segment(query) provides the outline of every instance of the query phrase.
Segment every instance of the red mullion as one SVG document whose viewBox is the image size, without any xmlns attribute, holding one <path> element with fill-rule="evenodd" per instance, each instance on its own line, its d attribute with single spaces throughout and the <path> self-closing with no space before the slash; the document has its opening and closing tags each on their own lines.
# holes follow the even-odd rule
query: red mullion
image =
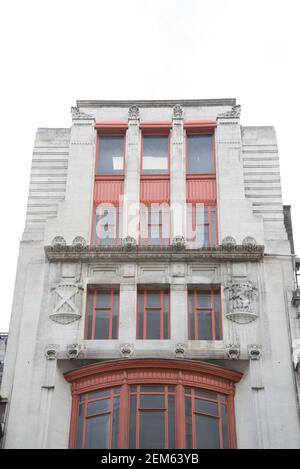
<svg viewBox="0 0 300 469">
<path fill-rule="evenodd" d="M 222 420 L 221 403 L 221 399 L 219 394 L 217 394 L 218 407 L 219 423 L 218 421 L 219 430 L 220 448 L 223 449 L 223 439 L 222 424 Z"/>
<path fill-rule="evenodd" d="M 212 325 L 212 340 L 216 340 L 216 336 L 215 321 L 215 313 L 214 296 L 214 292 L 212 288 L 210 292 L 211 307 Z"/>
</svg>

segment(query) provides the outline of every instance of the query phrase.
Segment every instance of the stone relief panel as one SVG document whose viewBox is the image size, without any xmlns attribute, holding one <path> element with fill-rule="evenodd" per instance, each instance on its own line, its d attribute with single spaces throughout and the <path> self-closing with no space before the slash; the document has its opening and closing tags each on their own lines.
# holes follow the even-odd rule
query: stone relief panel
<svg viewBox="0 0 300 469">
<path fill-rule="evenodd" d="M 227 310 L 226 314 L 227 319 L 240 324 L 248 323 L 253 321 L 258 317 L 256 301 L 257 293 L 258 293 L 257 289 L 252 282 L 247 280 L 241 281 L 232 281 L 228 283 L 225 287 L 225 292 L 227 292 Z"/>
<path fill-rule="evenodd" d="M 78 283 L 73 280 L 69 281 L 63 280 L 52 288 L 52 297 L 50 319 L 61 324 L 68 324 L 75 321 L 80 319 L 81 315 L 81 309 L 83 288 L 82 284 Z"/>
</svg>

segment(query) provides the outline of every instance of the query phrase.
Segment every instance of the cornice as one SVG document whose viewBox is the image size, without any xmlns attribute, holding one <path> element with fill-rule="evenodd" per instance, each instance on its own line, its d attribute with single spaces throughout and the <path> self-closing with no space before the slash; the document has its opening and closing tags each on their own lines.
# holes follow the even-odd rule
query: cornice
<svg viewBox="0 0 300 469">
<path fill-rule="evenodd" d="M 125 246 L 112 247 L 102 246 L 86 246 L 61 245 L 57 246 L 45 246 L 45 252 L 47 259 L 51 262 L 71 261 L 82 262 L 89 262 L 103 260 L 117 262 L 151 262 L 156 261 L 175 262 L 214 261 L 221 262 L 230 261 L 235 262 L 246 261 L 250 261 L 254 262 L 262 260 L 264 253 L 264 246 L 252 246 L 251 248 L 240 245 L 236 245 L 229 248 L 226 246 L 208 247 L 204 247 L 197 249 L 179 249 L 174 246 L 163 247 L 143 246 L 133 246 L 129 249 Z"/>
<path fill-rule="evenodd" d="M 236 105 L 236 98 L 221 98 L 219 99 L 199 99 L 165 100 L 77 100 L 76 104 L 78 108 L 87 108 L 110 107 L 129 107 L 133 105 L 140 107 L 173 107 L 176 105 L 180 105 L 186 107 L 203 106 L 207 107 L 214 106 L 230 106 L 232 107 Z"/>
</svg>

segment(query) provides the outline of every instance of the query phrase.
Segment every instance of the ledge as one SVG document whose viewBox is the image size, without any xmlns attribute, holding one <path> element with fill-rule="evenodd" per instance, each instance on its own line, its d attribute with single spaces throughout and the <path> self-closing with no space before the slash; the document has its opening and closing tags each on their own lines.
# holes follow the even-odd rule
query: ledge
<svg viewBox="0 0 300 469">
<path fill-rule="evenodd" d="M 167 100 L 77 100 L 76 103 L 79 108 L 104 107 L 129 107 L 133 105 L 140 107 L 173 107 L 177 104 L 187 107 L 192 106 L 232 106 L 236 105 L 236 98 L 221 98 L 219 99 L 189 99 Z"/>
<path fill-rule="evenodd" d="M 151 262 L 155 261 L 176 262 L 218 261 L 219 262 L 230 261 L 234 262 L 247 261 L 257 262 L 263 259 L 264 251 L 264 246 L 254 246 L 250 249 L 241 245 L 237 245 L 229 249 L 224 246 L 210 247 L 205 247 L 197 249 L 181 249 L 171 246 L 166 247 L 148 246 L 137 246 L 129 248 L 124 246 L 113 247 L 101 246 L 87 246 L 81 247 L 70 245 L 64 246 L 45 246 L 45 252 L 47 259 L 51 262 L 69 261 L 84 262 L 89 262 L 97 260 L 110 260 L 116 262 Z"/>
</svg>

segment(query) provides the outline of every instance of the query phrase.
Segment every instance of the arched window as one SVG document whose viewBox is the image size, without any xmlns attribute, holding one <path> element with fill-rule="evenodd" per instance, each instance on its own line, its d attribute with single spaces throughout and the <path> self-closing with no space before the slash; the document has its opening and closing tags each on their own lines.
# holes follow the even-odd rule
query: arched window
<svg viewBox="0 0 300 469">
<path fill-rule="evenodd" d="M 234 384 L 240 380 L 242 374 L 213 365 L 185 360 L 143 359 L 145 360 L 127 360 L 97 363 L 65 374 L 66 380 L 72 383 L 72 391 L 73 399 L 70 436 L 70 448 L 77 448 L 236 448 L 234 413 Z"/>
</svg>

